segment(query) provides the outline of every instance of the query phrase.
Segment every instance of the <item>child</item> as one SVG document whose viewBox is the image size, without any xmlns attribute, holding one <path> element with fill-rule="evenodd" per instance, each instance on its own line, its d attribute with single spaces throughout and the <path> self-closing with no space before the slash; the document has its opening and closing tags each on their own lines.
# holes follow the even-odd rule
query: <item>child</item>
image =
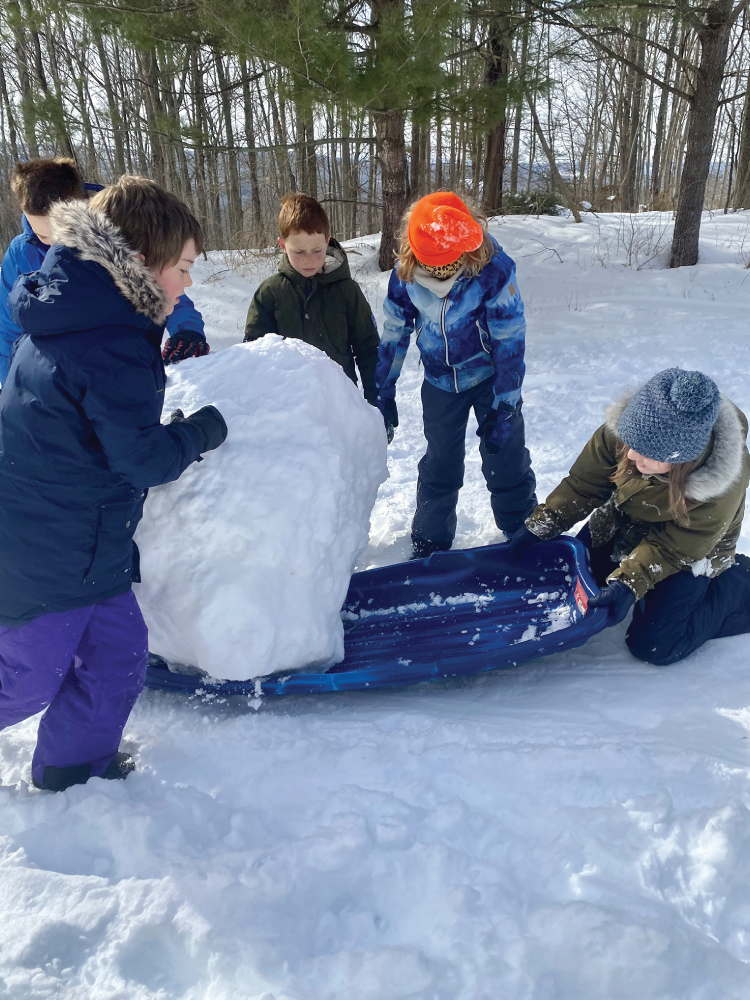
<svg viewBox="0 0 750 1000">
<path fill-rule="evenodd" d="M 458 492 L 463 484 L 466 428 L 472 407 L 478 420 L 482 466 L 496 523 L 506 535 L 512 534 L 535 507 L 535 479 L 525 441 L 521 394 L 523 380 L 525 323 L 513 262 L 487 232 L 486 219 L 451 192 L 443 191 L 425 196 L 409 209 L 404 218 L 397 266 L 392 273 L 384 306 L 385 321 L 376 374 L 378 404 L 384 416 L 389 443 L 398 424 L 396 385 L 413 330 L 425 370 L 421 393 L 427 451 L 419 463 L 417 506 L 412 525 L 413 558 L 423 558 L 438 550 L 450 549 L 455 536 Z"/>
<path fill-rule="evenodd" d="M 64 158 L 36 159 L 16 164 L 12 173 L 11 186 L 23 213 L 22 220 L 23 233 L 12 240 L 3 259 L 0 274 L 0 386 L 7 378 L 14 344 L 22 333 L 10 314 L 8 302 L 10 291 L 19 275 L 36 271 L 41 268 L 51 240 L 49 214 L 51 206 L 59 202 L 72 200 L 83 201 L 87 198 L 86 188 L 99 186 L 85 185 L 73 160 Z M 168 363 L 209 353 L 209 347 L 205 340 L 203 319 L 187 296 L 183 296 L 166 322 L 170 336 L 164 348 L 165 359 Z"/>
<path fill-rule="evenodd" d="M 48 219 L 50 247 L 40 271 L 17 279 L 9 304 L 22 333 L 0 401 L 0 729 L 47 709 L 40 723 L 31 772 L 36 786 L 57 791 L 95 776 L 122 778 L 133 767 L 118 749 L 122 729 L 145 680 L 147 631 L 130 584 L 139 578 L 134 537 L 148 487 L 173 481 L 203 453 L 218 447 L 226 437 L 226 424 L 217 409 L 208 405 L 187 418 L 176 410 L 169 425 L 160 424 L 166 379 L 159 349 L 165 321 L 191 281 L 189 272 L 203 241 L 199 224 L 181 201 L 144 178 L 125 176 L 86 203 L 77 200 L 52 206 Z"/>
<path fill-rule="evenodd" d="M 594 434 L 563 481 L 533 513 L 510 542 L 512 554 L 539 540 L 554 538 L 591 514 L 579 536 L 590 551 L 591 569 L 603 592 L 588 602 L 591 607 L 611 607 L 611 625 L 623 620 L 634 603 L 634 614 L 625 639 L 635 657 L 660 666 L 680 661 L 709 639 L 750 632 L 750 558 L 734 555 L 743 519 L 746 491 L 750 477 L 750 458 L 746 445 L 748 421 L 705 374 L 673 368 L 660 372 L 635 393 L 625 397 L 608 409 L 607 420 Z"/>
<path fill-rule="evenodd" d="M 290 195 L 283 199 L 279 219 L 279 245 L 284 252 L 278 266 L 278 274 L 265 280 L 258 287 L 248 311 L 244 341 L 253 341 L 270 332 L 302 340 L 318 348 L 339 364 L 352 381 L 357 384 L 355 361 L 362 381 L 365 398 L 374 405 L 376 401 L 374 374 L 379 340 L 376 325 L 369 305 L 358 285 L 351 277 L 346 255 L 338 242 L 331 237 L 329 222 L 324 209 L 315 199 L 305 195 Z"/>
</svg>

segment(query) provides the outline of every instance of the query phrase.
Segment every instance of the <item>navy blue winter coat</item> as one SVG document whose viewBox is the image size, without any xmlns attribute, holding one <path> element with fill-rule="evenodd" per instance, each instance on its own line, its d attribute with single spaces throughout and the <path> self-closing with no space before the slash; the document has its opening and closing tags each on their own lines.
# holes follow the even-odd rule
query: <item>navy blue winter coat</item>
<svg viewBox="0 0 750 1000">
<path fill-rule="evenodd" d="M 0 267 L 0 386 L 6 382 L 14 344 L 21 335 L 21 330 L 11 315 L 9 296 L 16 281 L 21 274 L 33 273 L 41 268 L 49 248 L 37 238 L 24 215 L 22 219 L 23 233 L 14 238 L 9 245 Z M 205 339 L 203 317 L 187 295 L 183 295 L 166 321 L 166 331 L 171 335 L 186 330 L 193 331 Z"/>
<path fill-rule="evenodd" d="M 56 242 L 47 253 L 41 270 L 18 280 L 9 300 L 14 316 L 23 333 L 0 399 L 0 626 L 21 625 L 40 615 L 90 605 L 125 592 L 131 586 L 134 554 L 133 538 L 148 487 L 173 481 L 199 456 L 199 435 L 189 423 L 160 424 L 166 378 L 160 354 L 166 298 L 150 271 L 132 255 L 118 229 L 81 203 L 54 206 L 50 217 Z"/>
</svg>

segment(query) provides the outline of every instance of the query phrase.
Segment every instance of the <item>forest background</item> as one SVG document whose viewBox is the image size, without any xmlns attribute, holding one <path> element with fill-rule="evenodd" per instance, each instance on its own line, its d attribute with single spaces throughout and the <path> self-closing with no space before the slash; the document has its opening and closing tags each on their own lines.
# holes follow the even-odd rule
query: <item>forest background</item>
<svg viewBox="0 0 750 1000">
<path fill-rule="evenodd" d="M 152 0 L 0 0 L 0 243 L 6 244 L 18 230 L 18 212 L 8 189 L 13 162 L 38 155 L 74 156 L 88 181 L 106 183 L 126 172 L 148 175 L 183 197 L 204 224 L 208 247 L 259 253 L 273 244 L 280 195 L 301 190 L 323 201 L 340 240 L 382 230 L 380 266 L 390 268 L 399 218 L 410 200 L 436 189 L 452 187 L 489 213 L 555 212 L 560 203 L 573 213 L 660 210 L 674 213 L 669 261 L 673 267 L 696 263 L 701 211 L 750 209 L 750 68 L 747 7 L 750 0 L 669 0 L 628 4 L 597 0 Z"/>
</svg>

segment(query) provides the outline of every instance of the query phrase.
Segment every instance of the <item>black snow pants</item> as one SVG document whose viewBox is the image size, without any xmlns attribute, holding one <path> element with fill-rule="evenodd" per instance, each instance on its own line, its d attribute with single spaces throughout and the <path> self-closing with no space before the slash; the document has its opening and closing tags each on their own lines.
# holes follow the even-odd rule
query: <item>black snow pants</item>
<svg viewBox="0 0 750 1000">
<path fill-rule="evenodd" d="M 655 665 L 669 665 L 682 660 L 711 639 L 742 634 L 750 632 L 750 558 L 740 555 L 735 564 L 716 577 L 694 576 L 690 570 L 682 570 L 657 583 L 634 607 L 633 617 L 626 634 L 626 644 L 635 657 Z M 614 543 L 591 549 L 591 537 L 587 523 L 577 536 L 588 549 L 592 574 L 601 587 L 616 565 L 611 558 Z"/>
<path fill-rule="evenodd" d="M 422 385 L 423 416 L 427 450 L 418 466 L 417 507 L 412 524 L 412 537 L 416 548 L 426 542 L 431 550 L 450 550 L 455 534 L 457 522 L 456 509 L 459 491 L 463 484 L 464 474 L 466 429 L 471 408 L 480 425 L 491 409 L 493 401 L 492 378 L 458 394 L 442 390 L 425 380 Z M 491 498 L 491 505 L 497 526 L 508 535 L 520 527 L 537 504 L 535 493 L 536 482 L 526 444 L 521 403 L 513 416 L 509 441 L 495 454 L 489 454 L 481 440 L 479 444 L 483 473 Z"/>
</svg>

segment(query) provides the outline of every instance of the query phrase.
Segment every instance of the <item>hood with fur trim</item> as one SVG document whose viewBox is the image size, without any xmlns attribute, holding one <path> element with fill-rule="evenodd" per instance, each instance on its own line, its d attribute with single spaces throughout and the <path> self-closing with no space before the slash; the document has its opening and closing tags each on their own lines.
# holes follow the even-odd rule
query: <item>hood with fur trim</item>
<svg viewBox="0 0 750 1000">
<path fill-rule="evenodd" d="M 76 249 L 80 259 L 98 264 L 108 272 L 118 290 L 135 308 L 137 312 L 147 317 L 156 325 L 163 325 L 168 304 L 167 296 L 158 283 L 154 274 L 129 246 L 120 229 L 107 219 L 103 214 L 94 212 L 84 203 L 70 202 L 53 205 L 49 217 L 54 244 Z"/>
<path fill-rule="evenodd" d="M 713 429 L 713 446 L 702 464 L 687 477 L 685 493 L 688 500 L 703 503 L 720 497 L 727 493 L 743 473 L 743 459 L 747 434 L 747 428 L 737 407 L 726 397 L 722 395 L 717 419 Z M 611 433 L 617 436 L 617 424 L 629 401 L 638 390 L 629 390 L 608 407 L 606 415 L 606 426 Z"/>
</svg>

